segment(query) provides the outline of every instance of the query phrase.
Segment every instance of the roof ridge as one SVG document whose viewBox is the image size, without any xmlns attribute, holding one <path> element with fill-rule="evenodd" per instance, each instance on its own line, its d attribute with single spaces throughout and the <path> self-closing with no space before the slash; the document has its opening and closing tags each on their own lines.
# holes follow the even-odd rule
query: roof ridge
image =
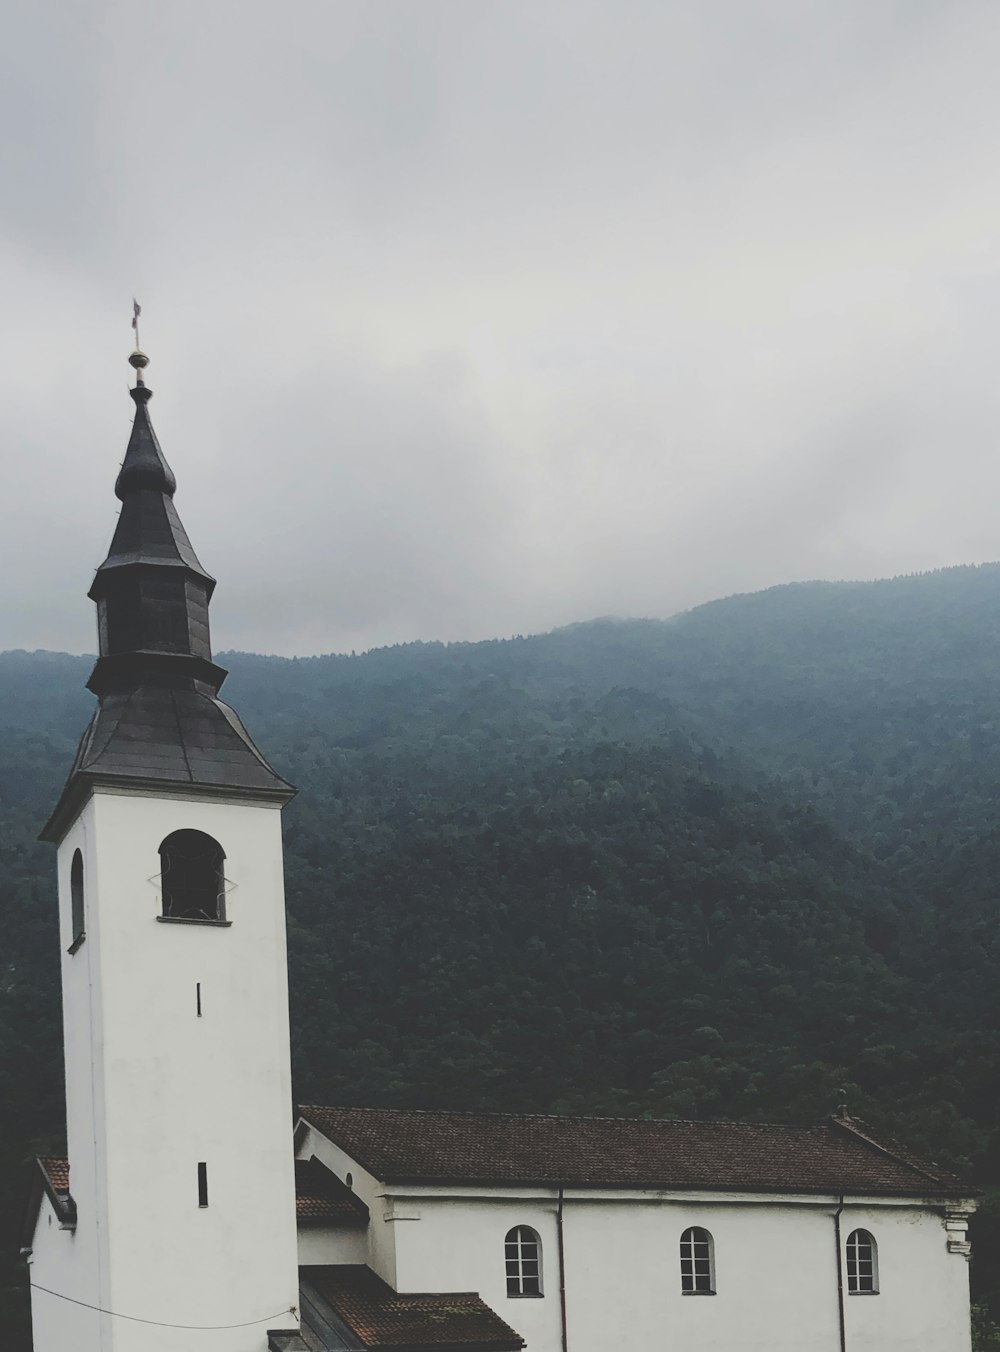
<svg viewBox="0 0 1000 1352">
<path fill-rule="evenodd" d="M 830 1120 L 835 1126 L 862 1141 L 872 1148 L 937 1184 L 957 1180 L 957 1175 L 939 1165 L 934 1160 L 925 1160 L 909 1151 L 907 1147 L 890 1138 L 883 1141 L 870 1134 L 867 1124 L 860 1120 L 833 1115 Z"/>
<path fill-rule="evenodd" d="M 650 1126 L 675 1125 L 688 1125 L 702 1128 L 743 1126 L 759 1129 L 775 1130 L 820 1131 L 828 1129 L 827 1122 L 799 1123 L 779 1123 L 771 1121 L 752 1121 L 741 1119 L 728 1119 L 654 1118 L 639 1116 L 521 1112 L 511 1110 L 439 1109 L 419 1109 L 345 1105 L 298 1104 L 299 1115 L 305 1115 L 308 1111 L 321 1112 L 350 1112 L 391 1114 L 395 1116 L 446 1116 L 458 1118 L 485 1117 L 497 1119 L 512 1118 L 538 1120 L 630 1123 Z"/>
</svg>

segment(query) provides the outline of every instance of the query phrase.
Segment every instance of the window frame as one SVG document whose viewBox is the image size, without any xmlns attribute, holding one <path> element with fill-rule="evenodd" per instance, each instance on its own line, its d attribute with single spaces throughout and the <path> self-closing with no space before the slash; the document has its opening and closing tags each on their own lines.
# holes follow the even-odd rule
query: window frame
<svg viewBox="0 0 1000 1352">
<path fill-rule="evenodd" d="M 857 1228 L 850 1232 L 845 1243 L 847 1290 L 849 1296 L 880 1295 L 878 1252 L 878 1244 L 873 1234 L 865 1228 Z M 869 1272 L 863 1273 L 858 1270 L 861 1263 L 867 1264 L 870 1268 Z"/>
<path fill-rule="evenodd" d="M 71 943 L 67 950 L 68 955 L 74 954 L 86 940 L 86 900 L 83 857 L 81 849 L 77 848 L 72 856 L 70 872 L 70 914 Z"/>
<path fill-rule="evenodd" d="M 160 863 L 160 913 L 156 918 L 161 922 L 229 927 L 233 923 L 226 918 L 226 903 L 225 852 L 219 841 L 206 832 L 193 828 L 179 828 L 165 836 L 158 848 Z M 175 899 L 172 886 L 168 881 L 171 868 L 171 850 L 173 841 L 180 846 L 177 853 L 177 863 L 182 859 L 184 845 L 194 846 L 205 851 L 204 878 L 197 879 L 197 860 L 184 859 L 184 867 L 192 871 L 195 881 L 186 881 L 178 885 L 184 890 L 192 893 L 196 901 L 199 887 L 206 889 L 215 884 L 215 915 L 208 914 L 207 908 L 200 908 L 193 904 L 185 906 L 182 899 Z M 180 913 L 173 913 L 176 904 Z M 200 914 L 189 913 L 200 909 Z"/>
<path fill-rule="evenodd" d="M 535 1299 L 544 1297 L 542 1259 L 542 1246 L 540 1237 L 535 1229 L 523 1224 L 518 1224 L 507 1231 L 504 1241 L 505 1274 L 508 1299 Z M 525 1273 L 525 1265 L 533 1265 L 537 1271 L 533 1274 Z M 525 1289 L 526 1284 L 533 1283 L 538 1289 Z"/>
<path fill-rule="evenodd" d="M 717 1294 L 714 1236 L 704 1226 L 689 1226 L 681 1234 L 679 1243 L 680 1259 L 681 1293 L 685 1296 L 708 1296 Z M 698 1264 L 704 1264 L 708 1271 L 698 1272 Z M 685 1271 L 686 1264 L 690 1264 L 690 1271 Z"/>
</svg>

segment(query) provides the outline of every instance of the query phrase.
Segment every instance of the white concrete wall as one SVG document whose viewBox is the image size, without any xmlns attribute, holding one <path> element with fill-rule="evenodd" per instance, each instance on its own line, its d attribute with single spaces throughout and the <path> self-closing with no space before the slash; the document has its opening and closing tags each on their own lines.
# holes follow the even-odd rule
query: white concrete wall
<svg viewBox="0 0 1000 1352">
<path fill-rule="evenodd" d="M 61 1229 L 59 1220 L 47 1196 L 42 1196 L 32 1239 L 32 1253 L 28 1260 L 31 1297 L 33 1344 L 36 1352 L 78 1347 L 88 1349 L 100 1347 L 100 1315 L 35 1288 L 38 1283 L 59 1295 L 97 1305 L 94 1294 L 98 1287 L 95 1245 L 73 1231 Z"/>
<path fill-rule="evenodd" d="M 368 1241 L 366 1228 L 361 1227 L 301 1225 L 298 1232 L 298 1261 L 300 1266 L 315 1265 L 366 1265 L 368 1261 Z"/>
<path fill-rule="evenodd" d="M 72 1172 L 71 1189 L 79 1213 L 76 1231 L 63 1233 L 63 1241 L 34 1248 L 31 1279 L 56 1291 L 107 1309 L 109 1300 L 104 1197 L 97 1181 L 105 1175 L 105 1098 L 101 1090 L 105 1065 L 100 1002 L 102 912 L 98 904 L 99 880 L 94 800 L 88 802 L 57 849 L 57 875 L 67 1113 L 67 1143 Z M 107 1318 L 40 1293 L 31 1297 L 35 1352 L 46 1352 L 49 1345 L 45 1332 L 52 1318 L 60 1330 L 67 1321 L 76 1332 L 82 1352 L 111 1347 Z M 74 954 L 67 952 L 73 940 L 70 876 L 72 857 L 80 849 L 84 867 L 84 925 L 87 938 Z"/>
<path fill-rule="evenodd" d="M 530 1352 L 560 1352 L 559 1282 L 555 1199 L 538 1195 L 529 1200 L 456 1199 L 446 1203 L 424 1198 L 398 1202 L 399 1209 L 420 1219 L 396 1224 L 398 1290 L 402 1292 L 476 1292 L 526 1339 Z M 538 1233 L 542 1248 L 542 1297 L 507 1297 L 504 1244 L 506 1233 L 516 1225 L 528 1225 Z M 639 1352 L 639 1347 L 624 1339 L 603 1345 L 601 1352 L 619 1348 Z M 605 1290 L 606 1303 L 620 1318 L 623 1308 L 617 1294 L 609 1301 Z M 571 1343 L 572 1352 L 579 1352 L 575 1338 Z M 590 1345 L 581 1342 L 580 1351 Z"/>
<path fill-rule="evenodd" d="M 74 848 L 82 846 L 85 866 L 86 941 L 74 956 L 63 955 L 68 1130 L 73 1194 L 79 1208 L 77 1246 L 96 1249 L 98 1305 L 146 1320 L 208 1326 L 261 1322 L 245 1329 L 177 1330 L 105 1317 L 98 1343 L 74 1342 L 82 1352 L 260 1352 L 267 1326 L 294 1326 L 297 1286 L 284 904 L 279 810 L 245 802 L 97 791 L 59 848 L 60 906 L 64 950 L 69 944 L 69 869 Z M 165 836 L 186 827 L 213 835 L 226 853 L 228 927 L 160 922 L 159 845 Z M 209 1207 L 198 1207 L 197 1164 L 208 1165 Z M 201 983 L 202 1017 L 196 1015 L 196 988 Z"/>
<path fill-rule="evenodd" d="M 396 1281 L 395 1222 L 384 1219 L 391 1209 L 391 1202 L 386 1202 L 384 1187 L 375 1177 L 350 1158 L 345 1152 L 304 1121 L 301 1125 L 296 1153 L 299 1159 L 308 1159 L 315 1156 L 342 1181 L 346 1182 L 347 1174 L 351 1174 L 353 1191 L 369 1209 L 370 1221 L 365 1236 L 365 1257 L 360 1260 L 368 1265 L 392 1287 L 398 1289 Z"/>
<path fill-rule="evenodd" d="M 857 1228 L 869 1230 L 878 1244 L 879 1295 L 850 1295 L 845 1298 L 846 1323 L 849 1352 L 877 1352 L 889 1346 L 896 1352 L 924 1352 L 924 1348 L 944 1352 L 968 1352 L 970 1348 L 968 1264 L 962 1255 L 947 1253 L 945 1223 L 940 1215 L 914 1209 L 889 1210 L 875 1207 L 848 1206 L 840 1220 L 844 1245 L 850 1233 Z"/>
<path fill-rule="evenodd" d="M 671 1348 L 688 1352 L 839 1352 L 834 1199 L 700 1198 L 639 1197 L 604 1201 L 571 1194 L 564 1205 L 564 1239 L 570 1352 L 659 1352 Z M 402 1291 L 477 1290 L 527 1341 L 529 1352 L 561 1352 L 555 1196 L 447 1198 L 426 1193 L 398 1199 L 398 1208 L 420 1218 L 396 1227 L 398 1289 Z M 968 1265 L 963 1255 L 949 1252 L 942 1215 L 914 1205 L 849 1206 L 842 1217 L 842 1241 L 855 1227 L 869 1229 L 879 1242 L 881 1294 L 845 1297 L 847 1345 L 850 1352 L 969 1352 Z M 519 1223 L 537 1230 L 543 1245 L 543 1298 L 511 1298 L 506 1295 L 503 1245 L 506 1232 Z M 715 1241 L 717 1286 L 715 1295 L 683 1295 L 679 1267 L 679 1236 L 691 1224 L 710 1229 Z"/>
</svg>

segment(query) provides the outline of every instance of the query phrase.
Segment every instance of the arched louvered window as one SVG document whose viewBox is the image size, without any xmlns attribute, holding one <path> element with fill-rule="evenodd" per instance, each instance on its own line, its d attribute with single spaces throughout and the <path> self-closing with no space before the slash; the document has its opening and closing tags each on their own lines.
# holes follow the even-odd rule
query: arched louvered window
<svg viewBox="0 0 1000 1352">
<path fill-rule="evenodd" d="M 78 848 L 74 853 L 71 864 L 70 879 L 71 919 L 72 940 L 69 952 L 74 953 L 85 939 L 85 914 L 84 873 L 82 853 Z"/>
<path fill-rule="evenodd" d="M 159 848 L 161 864 L 162 913 L 164 918 L 207 921 L 225 921 L 225 904 L 224 853 L 218 842 L 203 832 L 187 829 L 177 831 L 166 837 Z"/>
<path fill-rule="evenodd" d="M 537 1233 L 529 1227 L 519 1225 L 508 1232 L 505 1239 L 505 1254 L 507 1294 L 514 1297 L 542 1295 L 541 1274 L 541 1245 Z"/>
<path fill-rule="evenodd" d="M 859 1229 L 852 1232 L 848 1237 L 846 1246 L 848 1289 L 849 1294 L 874 1294 L 879 1292 L 878 1274 L 877 1244 L 871 1233 L 863 1229 Z"/>
<path fill-rule="evenodd" d="M 715 1277 L 714 1242 L 710 1232 L 700 1227 L 691 1227 L 684 1231 L 680 1240 L 680 1262 L 682 1289 L 683 1294 L 715 1294 Z"/>
</svg>

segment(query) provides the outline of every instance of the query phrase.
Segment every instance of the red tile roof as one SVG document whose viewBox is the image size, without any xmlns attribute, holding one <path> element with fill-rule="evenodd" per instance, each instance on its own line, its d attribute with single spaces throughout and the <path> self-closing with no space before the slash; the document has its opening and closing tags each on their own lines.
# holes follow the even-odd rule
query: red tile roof
<svg viewBox="0 0 1000 1352">
<path fill-rule="evenodd" d="M 47 1177 L 53 1190 L 60 1193 L 68 1193 L 70 1189 L 69 1174 L 69 1162 L 67 1158 L 46 1156 L 47 1157 L 38 1157 L 38 1161 Z"/>
<path fill-rule="evenodd" d="M 382 1182 L 563 1185 L 586 1188 L 701 1189 L 904 1195 L 968 1195 L 972 1190 L 954 1175 L 876 1138 L 859 1123 L 837 1118 L 813 1127 L 742 1123 L 563 1117 L 493 1113 L 460 1113 L 308 1106 L 300 1109 L 304 1118 Z"/>
<path fill-rule="evenodd" d="M 369 1217 L 368 1207 L 320 1161 L 314 1157 L 308 1160 L 295 1160 L 296 1204 L 297 1219 L 301 1225 L 317 1225 L 343 1223 L 367 1224 Z"/>
<path fill-rule="evenodd" d="M 405 1348 L 409 1352 L 443 1348 L 468 1349 L 472 1352 L 511 1352 L 524 1347 L 524 1340 L 474 1293 L 424 1294 L 399 1294 L 366 1266 L 336 1266 L 300 1267 L 300 1278 L 312 1286 L 361 1342 L 364 1348 Z"/>
</svg>

